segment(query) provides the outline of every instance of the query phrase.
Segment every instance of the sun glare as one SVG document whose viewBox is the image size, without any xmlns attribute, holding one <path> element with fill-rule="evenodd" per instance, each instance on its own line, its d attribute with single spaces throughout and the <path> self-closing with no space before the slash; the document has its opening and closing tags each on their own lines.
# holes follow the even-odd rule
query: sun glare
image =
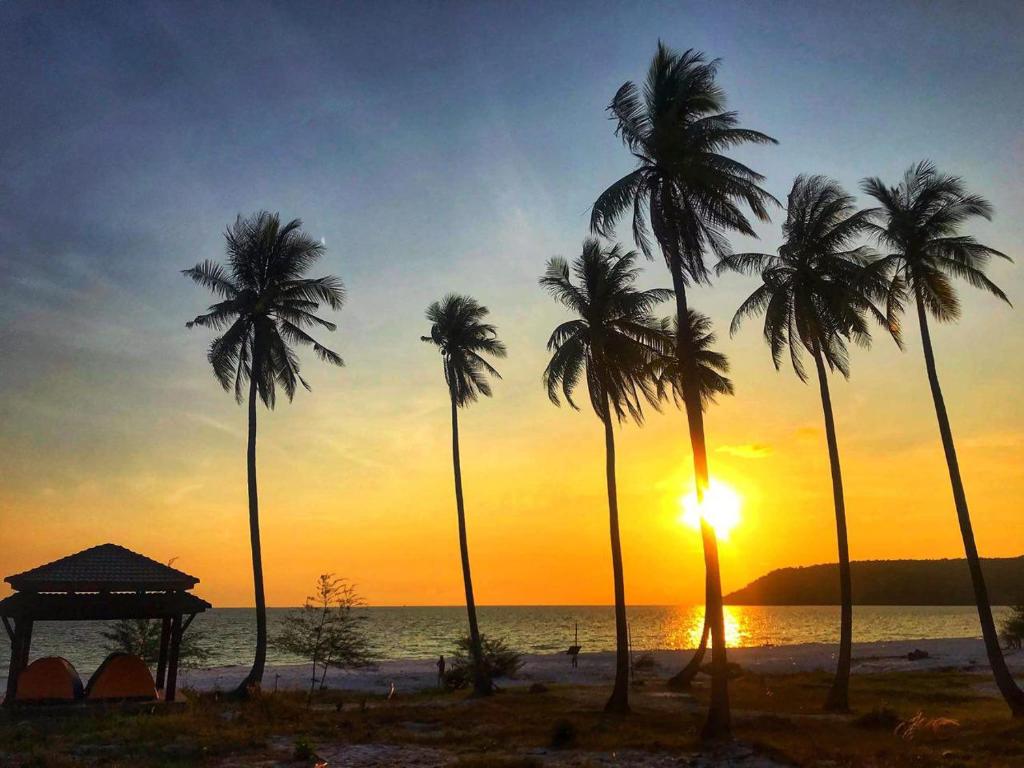
<svg viewBox="0 0 1024 768">
<path fill-rule="evenodd" d="M 682 510 L 680 521 L 699 531 L 702 516 L 709 522 L 719 539 L 728 539 L 730 533 L 740 520 L 741 497 L 733 488 L 716 480 L 712 480 L 704 495 L 703 502 L 698 504 L 695 490 L 680 499 Z"/>
</svg>

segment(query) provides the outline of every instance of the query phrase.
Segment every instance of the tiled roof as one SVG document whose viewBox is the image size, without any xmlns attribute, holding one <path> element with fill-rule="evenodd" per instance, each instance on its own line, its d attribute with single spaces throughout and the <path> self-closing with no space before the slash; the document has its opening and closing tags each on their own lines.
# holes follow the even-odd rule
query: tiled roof
<svg viewBox="0 0 1024 768">
<path fill-rule="evenodd" d="M 6 577 L 6 581 L 16 590 L 36 592 L 156 591 L 189 589 L 199 582 L 197 578 L 120 546 L 108 543 L 90 548 L 22 573 Z"/>
</svg>

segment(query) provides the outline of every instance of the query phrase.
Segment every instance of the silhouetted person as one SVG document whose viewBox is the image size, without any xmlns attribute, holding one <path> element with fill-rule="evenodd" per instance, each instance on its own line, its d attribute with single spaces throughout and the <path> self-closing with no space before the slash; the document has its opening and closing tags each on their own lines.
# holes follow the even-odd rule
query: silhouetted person
<svg viewBox="0 0 1024 768">
<path fill-rule="evenodd" d="M 436 665 L 438 672 L 438 687 L 440 688 L 444 686 L 444 679 L 446 664 L 444 656 L 440 655 Z"/>
</svg>

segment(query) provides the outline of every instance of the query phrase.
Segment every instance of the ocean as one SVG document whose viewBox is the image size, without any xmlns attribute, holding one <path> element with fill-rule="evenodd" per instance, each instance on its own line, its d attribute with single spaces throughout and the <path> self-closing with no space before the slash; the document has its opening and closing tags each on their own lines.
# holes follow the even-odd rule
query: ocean
<svg viewBox="0 0 1024 768">
<path fill-rule="evenodd" d="M 573 641 L 577 625 L 583 653 L 614 649 L 614 617 L 612 606 L 484 606 L 477 608 L 482 633 L 502 638 L 522 653 L 552 653 L 564 651 Z M 432 658 L 452 652 L 456 638 L 466 632 L 466 614 L 463 606 L 442 607 L 375 607 L 365 609 L 367 634 L 379 659 Z M 726 606 L 726 632 L 729 646 L 759 646 L 838 641 L 839 609 L 835 606 Z M 970 606 L 854 606 L 854 642 L 981 637 L 976 610 Z M 633 650 L 690 648 L 699 643 L 703 606 L 637 606 L 627 609 Z M 255 630 L 253 608 L 220 608 L 198 615 L 189 631 L 201 632 L 210 655 L 208 667 L 251 663 Z M 101 622 L 39 622 L 33 631 L 32 658 L 54 654 L 68 658 L 83 675 L 96 668 L 108 652 Z M 272 640 L 290 609 L 274 608 L 268 610 L 269 632 Z M 303 661 L 277 649 L 271 641 L 268 664 Z M 0 677 L 6 677 L 9 657 L 9 643 L 0 641 Z M 994 608 L 997 623 L 1009 609 Z"/>
</svg>

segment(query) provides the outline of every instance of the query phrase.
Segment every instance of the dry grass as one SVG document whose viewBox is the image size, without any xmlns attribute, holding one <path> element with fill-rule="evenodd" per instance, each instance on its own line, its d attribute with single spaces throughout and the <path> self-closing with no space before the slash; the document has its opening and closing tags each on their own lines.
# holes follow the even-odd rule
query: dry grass
<svg viewBox="0 0 1024 768">
<path fill-rule="evenodd" d="M 161 714 L 111 713 L 58 718 L 6 716 L 0 722 L 0 764 L 16 766 L 153 766 L 313 764 L 311 757 L 292 761 L 308 747 L 338 743 L 403 745 L 441 751 L 452 756 L 462 768 L 528 768 L 559 757 L 627 750 L 645 753 L 682 754 L 696 751 L 704 690 L 681 696 L 667 692 L 662 685 L 651 683 L 633 692 L 633 715 L 624 718 L 604 716 L 601 709 L 606 691 L 595 688 L 556 687 L 537 695 L 518 688 L 485 700 L 468 699 L 465 694 L 422 694 L 387 702 L 369 697 L 365 702 L 327 692 L 308 708 L 301 694 L 275 694 L 242 704 L 198 696 L 183 710 Z M 736 737 L 762 753 L 792 764 L 862 767 L 942 765 L 989 767 L 1024 765 L 1024 723 L 1012 720 L 1000 701 L 978 694 L 986 678 L 956 673 L 905 673 L 855 677 L 852 693 L 857 712 L 844 717 L 823 714 L 820 707 L 828 684 L 828 676 L 809 674 L 740 677 L 731 687 Z M 895 727 L 900 721 L 913 721 L 913 726 Z M 936 718 L 956 721 L 935 726 Z"/>
</svg>

